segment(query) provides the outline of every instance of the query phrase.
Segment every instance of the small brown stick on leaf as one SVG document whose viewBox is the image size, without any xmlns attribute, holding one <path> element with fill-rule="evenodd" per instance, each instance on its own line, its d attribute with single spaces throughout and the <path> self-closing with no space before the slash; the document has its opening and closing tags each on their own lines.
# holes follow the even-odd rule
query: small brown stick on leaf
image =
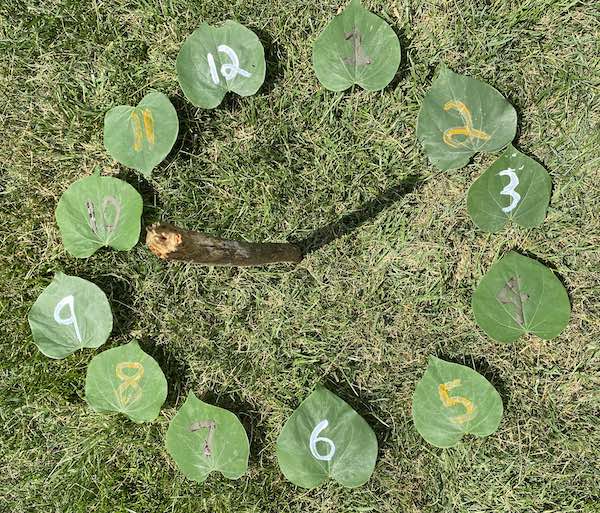
<svg viewBox="0 0 600 513">
<path fill-rule="evenodd" d="M 199 232 L 181 229 L 169 224 L 156 224 L 147 228 L 146 243 L 151 251 L 162 259 L 187 261 L 205 265 L 238 266 L 256 266 L 281 262 L 290 262 L 297 263 L 302 260 L 302 252 L 298 246 L 287 243 L 251 243 L 239 241 L 226 240 L 209 236 Z"/>
</svg>

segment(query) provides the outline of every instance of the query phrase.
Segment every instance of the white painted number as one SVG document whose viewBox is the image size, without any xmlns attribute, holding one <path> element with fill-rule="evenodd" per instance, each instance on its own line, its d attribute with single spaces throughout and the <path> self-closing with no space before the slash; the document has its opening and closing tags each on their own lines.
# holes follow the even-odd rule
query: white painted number
<svg viewBox="0 0 600 513">
<path fill-rule="evenodd" d="M 82 340 L 74 309 L 74 297 L 70 295 L 64 298 L 56 304 L 54 311 L 54 319 L 58 324 L 68 326 L 73 325 L 78 341 L 81 342 Z M 69 317 L 64 318 L 61 315 L 62 310 L 67 306 L 69 307 L 70 313 Z"/>
<path fill-rule="evenodd" d="M 232 48 L 223 44 L 217 47 L 218 51 L 227 55 L 231 62 L 227 63 L 221 65 L 220 72 L 226 80 L 233 80 L 238 74 L 244 77 L 249 78 L 252 74 L 241 68 L 238 56 Z M 212 53 L 208 53 L 207 58 L 212 81 L 216 85 L 220 83 L 220 80 L 214 58 Z"/>
<path fill-rule="evenodd" d="M 515 191 L 516 188 L 519 184 L 519 180 L 516 173 L 515 174 L 516 169 L 510 168 L 503 170 L 498 173 L 499 176 L 508 176 L 510 180 L 508 184 L 504 187 L 500 193 L 502 195 L 506 195 L 511 197 L 511 203 L 507 207 L 503 207 L 502 211 L 506 213 L 510 212 L 517 206 L 521 199 L 521 195 Z"/>
<path fill-rule="evenodd" d="M 318 436 L 320 432 L 327 428 L 329 424 L 326 419 L 318 423 L 311 433 L 309 447 L 312 455 L 315 459 L 323 461 L 330 461 L 333 459 L 336 449 L 333 441 L 328 438 Z M 329 447 L 329 451 L 324 455 L 319 454 L 316 446 L 317 442 L 321 442 L 327 444 Z"/>
</svg>

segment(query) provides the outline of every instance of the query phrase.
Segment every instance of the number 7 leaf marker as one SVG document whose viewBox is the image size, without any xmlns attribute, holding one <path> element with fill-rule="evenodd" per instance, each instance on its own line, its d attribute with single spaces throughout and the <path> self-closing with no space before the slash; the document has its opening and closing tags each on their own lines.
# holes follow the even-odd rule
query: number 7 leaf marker
<svg viewBox="0 0 600 513">
<path fill-rule="evenodd" d="M 374 433 L 365 420 L 344 401 L 323 387 L 319 387 L 303 401 L 284 425 L 277 441 L 277 457 L 279 465 L 286 478 L 296 485 L 306 488 L 314 488 L 330 478 L 344 486 L 351 488 L 363 485 L 370 477 L 374 468 L 378 451 L 377 441 Z"/>
<path fill-rule="evenodd" d="M 551 180 L 546 170 L 538 163 L 509 145 L 505 152 L 473 183 L 469 190 L 467 201 L 468 211 L 474 223 L 481 229 L 488 232 L 497 232 L 510 220 L 517 224 L 526 228 L 536 226 L 542 223 L 545 217 L 550 198 L 551 188 Z"/>
<path fill-rule="evenodd" d="M 199 482 L 204 482 L 210 473 L 216 471 L 229 479 L 238 479 L 247 471 L 249 452 L 249 442 L 244 428 L 236 416 L 229 411 L 203 402 L 190 392 L 184 404 L 169 424 L 166 436 L 166 448 L 181 470 L 189 479 Z"/>
<path fill-rule="evenodd" d="M 492 384 L 475 371 L 465 366 L 444 361 L 431 355 L 426 372 L 417 385 L 413 397 L 412 415 L 416 429 L 427 442 L 437 447 L 446 448 L 458 444 L 464 434 L 471 434 L 481 437 L 488 436 L 497 430 L 503 413 L 502 400 Z"/>
</svg>

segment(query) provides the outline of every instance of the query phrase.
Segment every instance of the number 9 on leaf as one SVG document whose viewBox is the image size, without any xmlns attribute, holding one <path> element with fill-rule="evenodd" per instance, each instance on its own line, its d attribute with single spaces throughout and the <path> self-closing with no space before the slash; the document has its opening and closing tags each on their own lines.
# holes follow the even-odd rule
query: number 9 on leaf
<svg viewBox="0 0 600 513">
<path fill-rule="evenodd" d="M 351 488 L 360 486 L 368 480 L 373 472 L 378 450 L 377 441 L 374 433 L 365 420 L 344 401 L 323 387 L 319 387 L 295 410 L 282 429 L 277 442 L 277 457 L 279 465 L 286 478 L 296 485 L 306 488 L 313 488 L 330 478 L 344 486 Z"/>
<path fill-rule="evenodd" d="M 437 447 L 445 448 L 457 445 L 464 434 L 473 434 L 480 437 L 488 436 L 497 430 L 503 413 L 503 406 L 500 396 L 491 383 L 475 371 L 465 366 L 444 361 L 431 356 L 428 367 L 423 377 L 416 387 L 413 397 L 412 415 L 416 429 L 427 442 Z"/>
<path fill-rule="evenodd" d="M 197 398 L 194 394 L 190 393 L 183 406 L 170 423 L 166 437 L 166 448 L 181 470 L 189 479 L 203 483 L 211 472 L 218 471 L 225 477 L 229 479 L 238 479 L 247 471 L 249 452 L 249 442 L 244 428 L 236 416 L 228 410 L 205 403 Z"/>
</svg>

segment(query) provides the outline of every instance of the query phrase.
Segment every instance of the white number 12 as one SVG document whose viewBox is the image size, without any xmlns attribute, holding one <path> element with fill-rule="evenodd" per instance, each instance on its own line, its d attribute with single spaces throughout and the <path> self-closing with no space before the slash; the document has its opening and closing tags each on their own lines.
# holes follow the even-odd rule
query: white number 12
<svg viewBox="0 0 600 513">
<path fill-rule="evenodd" d="M 222 64 L 220 71 L 223 76 L 226 80 L 233 80 L 238 74 L 244 77 L 249 78 L 252 74 L 241 68 L 240 65 L 239 59 L 235 51 L 227 45 L 222 44 L 217 47 L 218 51 L 227 55 L 231 62 L 229 63 Z M 219 84 L 220 80 L 214 58 L 212 53 L 207 53 L 207 59 L 212 80 L 215 85 Z"/>
<path fill-rule="evenodd" d="M 336 449 L 334 444 L 332 440 L 328 438 L 318 436 L 320 432 L 327 428 L 329 424 L 328 420 L 325 419 L 318 423 L 313 430 L 310 436 L 309 448 L 313 457 L 318 460 L 325 461 L 330 461 L 333 459 Z M 324 455 L 319 454 L 316 446 L 317 442 L 321 442 L 327 444 L 329 447 L 329 451 Z"/>
</svg>

